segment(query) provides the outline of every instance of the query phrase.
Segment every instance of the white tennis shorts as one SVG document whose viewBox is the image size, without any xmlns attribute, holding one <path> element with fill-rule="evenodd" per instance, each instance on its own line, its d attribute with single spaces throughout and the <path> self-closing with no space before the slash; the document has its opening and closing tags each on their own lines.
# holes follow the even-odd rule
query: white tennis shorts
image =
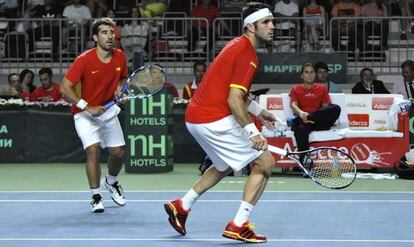
<svg viewBox="0 0 414 247">
<path fill-rule="evenodd" d="M 98 120 L 92 117 L 88 112 L 84 111 L 74 115 L 75 126 L 77 133 L 81 140 L 84 149 L 95 143 L 100 143 L 101 148 L 111 147 L 115 147 L 124 146 L 125 142 L 123 132 L 117 116 L 107 121 L 102 121 Z"/>
<path fill-rule="evenodd" d="M 186 122 L 187 128 L 212 161 L 214 166 L 220 171 L 224 171 L 229 167 L 230 167 L 237 172 L 260 156 L 263 152 L 252 148 L 247 132 L 242 128 L 232 115 L 231 115 L 219 120 L 211 123 L 203 124 L 194 124 Z"/>
</svg>

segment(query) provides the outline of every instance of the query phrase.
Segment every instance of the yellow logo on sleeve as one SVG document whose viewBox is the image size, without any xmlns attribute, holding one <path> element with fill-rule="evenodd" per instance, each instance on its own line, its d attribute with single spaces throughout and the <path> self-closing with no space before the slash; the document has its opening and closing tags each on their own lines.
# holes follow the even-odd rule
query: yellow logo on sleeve
<svg viewBox="0 0 414 247">
<path fill-rule="evenodd" d="M 116 71 L 121 71 L 121 67 L 116 67 Z"/>
</svg>

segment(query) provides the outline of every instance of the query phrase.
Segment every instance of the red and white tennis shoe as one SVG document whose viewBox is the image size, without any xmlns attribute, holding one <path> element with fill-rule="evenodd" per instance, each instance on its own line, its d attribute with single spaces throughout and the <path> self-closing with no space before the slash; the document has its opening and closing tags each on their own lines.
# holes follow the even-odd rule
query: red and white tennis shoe
<svg viewBox="0 0 414 247">
<path fill-rule="evenodd" d="M 254 226 L 250 223 L 247 221 L 240 227 L 236 225 L 235 225 L 233 221 L 230 221 L 226 227 L 224 231 L 223 236 L 224 237 L 249 243 L 263 243 L 267 241 L 267 239 L 265 236 L 256 234 L 254 231 Z"/>
<path fill-rule="evenodd" d="M 181 199 L 176 199 L 176 200 L 168 202 L 169 203 L 164 204 L 164 208 L 167 213 L 170 217 L 168 219 L 171 225 L 176 231 L 182 235 L 185 235 L 186 233 L 185 223 L 187 218 L 190 211 L 185 211 L 182 206 L 182 202 Z"/>
</svg>

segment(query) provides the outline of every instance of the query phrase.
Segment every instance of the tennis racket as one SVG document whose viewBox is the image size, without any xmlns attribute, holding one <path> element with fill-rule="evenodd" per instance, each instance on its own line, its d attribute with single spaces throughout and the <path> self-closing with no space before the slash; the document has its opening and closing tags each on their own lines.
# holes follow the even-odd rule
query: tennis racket
<svg viewBox="0 0 414 247">
<path fill-rule="evenodd" d="M 164 70 L 161 66 L 153 64 L 146 64 L 133 72 L 128 78 L 124 86 L 122 87 L 120 96 L 116 96 L 115 99 L 109 102 L 104 105 L 105 111 L 111 107 L 116 104 L 122 99 L 144 98 L 152 96 L 159 92 L 162 89 L 166 82 L 166 78 Z M 125 98 L 121 98 L 125 94 L 128 96 Z"/>
<path fill-rule="evenodd" d="M 355 180 L 357 173 L 355 162 L 351 156 L 343 151 L 335 148 L 327 147 L 321 147 L 310 150 L 298 152 L 290 152 L 268 144 L 268 151 L 287 157 L 296 162 L 299 167 L 316 183 L 324 187 L 332 189 L 340 189 L 348 187 Z M 304 165 L 299 161 L 303 159 L 304 161 Z"/>
</svg>

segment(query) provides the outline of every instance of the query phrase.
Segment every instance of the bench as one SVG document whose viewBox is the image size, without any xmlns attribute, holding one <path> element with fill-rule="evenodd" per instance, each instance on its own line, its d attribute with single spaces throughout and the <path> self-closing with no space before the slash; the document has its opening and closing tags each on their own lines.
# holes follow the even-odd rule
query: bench
<svg viewBox="0 0 414 247">
<path fill-rule="evenodd" d="M 311 149 L 317 147 L 326 146 L 338 148 L 347 152 L 353 157 L 356 162 L 358 168 L 393 168 L 394 164 L 409 150 L 409 116 L 408 112 L 398 113 L 398 121 L 395 127 L 391 124 L 388 110 L 397 98 L 402 98 L 402 95 L 387 94 L 365 95 L 347 94 L 335 94 L 331 93 L 330 96 L 333 103 L 341 106 L 341 113 L 338 119 L 332 128 L 326 131 L 315 131 L 310 134 L 309 138 Z M 259 104 L 271 112 L 283 122 L 288 118 L 293 116 L 290 106 L 290 98 L 288 94 L 274 94 L 272 95 L 261 95 L 259 99 Z M 296 143 L 294 135 L 290 128 L 283 124 L 279 124 L 275 130 L 269 130 L 263 127 L 262 133 L 267 138 L 268 143 L 290 151 L 296 151 Z M 278 155 L 274 155 L 278 167 L 289 167 L 296 166 L 294 162 Z"/>
</svg>

